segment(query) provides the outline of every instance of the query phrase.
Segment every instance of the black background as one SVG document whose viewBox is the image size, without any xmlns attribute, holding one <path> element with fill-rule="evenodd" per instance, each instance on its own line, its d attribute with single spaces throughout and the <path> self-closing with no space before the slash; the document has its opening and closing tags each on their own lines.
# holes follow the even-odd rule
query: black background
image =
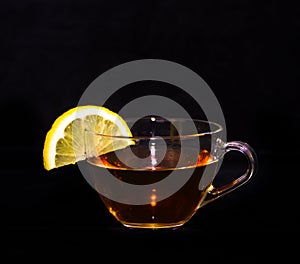
<svg viewBox="0 0 300 264">
<path fill-rule="evenodd" d="M 297 167 L 299 146 L 299 98 L 296 94 L 299 83 L 299 14 L 296 7 L 285 1 L 165 1 L 160 1 L 32 0 L 17 1 L 0 0 L 0 82 L 1 138 L 0 142 L 1 162 L 0 180 L 1 250 L 12 258 L 16 256 L 24 257 L 47 256 L 57 258 L 64 256 L 70 258 L 76 256 L 93 257 L 99 261 L 110 250 L 117 249 L 110 258 L 122 257 L 127 260 L 135 260 L 137 248 L 150 259 L 158 252 L 166 257 L 182 254 L 201 260 L 234 260 L 242 257 L 246 261 L 255 261 L 262 257 L 278 259 L 291 257 L 299 233 L 298 194 L 299 172 Z M 96 194 L 81 175 L 77 166 L 70 166 L 51 171 L 44 171 L 42 163 L 42 150 L 45 136 L 55 118 L 70 108 L 76 106 L 80 97 L 88 85 L 103 72 L 115 66 L 132 60 L 149 58 L 170 60 L 182 64 L 199 74 L 208 84 L 218 98 L 226 119 L 228 140 L 241 140 L 249 143 L 257 152 L 259 164 L 258 172 L 247 185 L 203 208 L 182 228 L 175 230 L 126 230 L 109 215 Z M 235 172 L 233 168 L 224 164 L 223 172 Z"/>
</svg>

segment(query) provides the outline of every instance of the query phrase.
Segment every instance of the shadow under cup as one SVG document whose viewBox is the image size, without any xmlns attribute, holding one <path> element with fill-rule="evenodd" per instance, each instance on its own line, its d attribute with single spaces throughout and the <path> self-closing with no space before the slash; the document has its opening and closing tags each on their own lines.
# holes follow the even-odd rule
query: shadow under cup
<svg viewBox="0 0 300 264">
<path fill-rule="evenodd" d="M 232 191 L 248 181 L 254 173 L 256 168 L 256 155 L 253 149 L 246 143 L 239 141 L 225 142 L 222 138 L 222 127 L 218 124 L 201 120 L 179 119 L 167 119 L 156 117 L 147 117 L 137 120 L 125 120 L 132 131 L 132 137 L 119 137 L 94 133 L 93 131 L 86 131 L 86 148 L 87 160 L 81 168 L 86 179 L 97 192 L 110 213 L 121 223 L 126 227 L 139 228 L 171 228 L 183 225 L 193 216 L 200 207 Z M 248 168 L 244 174 L 227 184 L 216 188 L 212 183 L 220 167 L 224 154 L 233 150 L 241 152 L 246 158 L 248 162 Z M 119 149 L 103 154 L 99 153 L 101 149 Z"/>
</svg>

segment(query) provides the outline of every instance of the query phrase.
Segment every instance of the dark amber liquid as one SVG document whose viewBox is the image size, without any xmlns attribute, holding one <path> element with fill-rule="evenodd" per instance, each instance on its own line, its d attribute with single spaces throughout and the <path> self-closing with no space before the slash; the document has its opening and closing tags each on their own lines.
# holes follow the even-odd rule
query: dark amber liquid
<svg viewBox="0 0 300 264">
<path fill-rule="evenodd" d="M 181 152 L 176 149 L 168 149 L 164 159 L 154 168 L 145 163 L 145 168 L 136 170 L 125 166 L 113 152 L 88 160 L 91 177 L 100 177 L 104 170 L 108 169 L 112 176 L 117 178 L 120 181 L 138 185 L 146 185 L 158 182 L 167 177 L 176 169 L 180 169 L 190 176 L 185 184 L 177 191 L 168 197 L 162 200 L 159 199 L 159 190 L 153 189 L 144 195 L 149 198 L 148 204 L 136 205 L 122 203 L 112 200 L 100 193 L 98 193 L 111 214 L 119 221 L 126 226 L 132 227 L 149 228 L 175 227 L 183 224 L 191 218 L 199 207 L 204 199 L 211 184 L 208 184 L 205 188 L 200 190 L 199 185 L 200 181 L 205 170 L 209 169 L 212 178 L 218 162 L 213 160 L 209 152 L 205 149 L 198 154 L 198 160 L 192 163 L 187 154 L 183 161 L 184 167 L 175 167 Z M 143 156 L 143 149 L 138 155 Z M 132 197 L 135 193 L 127 193 Z M 109 186 L 105 186 L 104 189 L 109 189 Z M 100 158 L 102 164 L 98 163 Z M 121 152 L 121 149 L 115 153 Z"/>
</svg>

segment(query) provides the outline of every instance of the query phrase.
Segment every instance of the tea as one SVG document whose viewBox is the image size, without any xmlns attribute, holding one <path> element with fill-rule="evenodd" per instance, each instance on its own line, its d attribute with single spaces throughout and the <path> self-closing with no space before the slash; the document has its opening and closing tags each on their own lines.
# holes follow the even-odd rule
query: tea
<svg viewBox="0 0 300 264">
<path fill-rule="evenodd" d="M 108 198 L 99 192 L 100 197 L 112 215 L 125 226 L 134 227 L 150 228 L 173 227 L 182 225 L 192 217 L 204 199 L 208 190 L 211 185 L 212 179 L 208 180 L 209 184 L 203 188 L 199 188 L 199 184 L 203 175 L 205 170 L 210 170 L 210 175 L 214 175 L 217 165 L 217 160 L 213 159 L 209 151 L 203 150 L 196 154 L 197 160 L 194 155 L 197 150 L 190 147 L 180 159 L 181 151 L 179 147 L 168 147 L 163 157 L 158 157 L 163 152 L 159 151 L 152 152 L 150 148 L 138 147 L 133 148 L 133 152 L 139 157 L 145 157 L 150 156 L 150 159 L 144 159 L 139 160 L 139 169 L 135 169 L 131 161 L 131 167 L 127 166 L 126 160 L 121 162 L 119 158 L 125 150 L 120 150 L 113 152 L 94 158 L 88 160 L 91 177 L 101 177 L 103 170 L 107 170 L 121 182 L 139 185 L 146 185 L 158 182 L 169 176 L 175 170 L 183 170 L 187 175 L 191 175 L 185 184 L 177 191 L 165 199 L 160 199 L 159 195 L 160 191 L 154 188 L 148 193 L 144 193 L 148 200 L 148 204 L 135 205 L 117 202 Z M 109 186 L 102 187 L 109 192 Z M 134 193 L 128 193 L 128 197 L 134 195 Z M 141 169 L 141 160 L 144 162 Z M 161 162 L 157 163 L 158 159 Z"/>
</svg>

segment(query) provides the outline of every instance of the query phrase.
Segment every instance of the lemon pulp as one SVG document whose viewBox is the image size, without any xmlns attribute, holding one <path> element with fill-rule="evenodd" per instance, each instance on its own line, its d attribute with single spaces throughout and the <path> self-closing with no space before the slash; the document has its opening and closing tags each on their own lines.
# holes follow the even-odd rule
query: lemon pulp
<svg viewBox="0 0 300 264">
<path fill-rule="evenodd" d="M 85 146 L 85 131 L 92 131 L 93 134 L 100 134 L 114 136 L 120 136 L 124 137 L 124 140 L 116 140 L 113 145 L 111 137 L 101 137 L 101 141 L 97 143 L 97 154 L 99 155 L 123 148 L 135 143 L 129 139 L 132 135 L 130 130 L 123 118 L 116 113 L 102 106 L 87 105 L 85 106 L 77 106 L 65 112 L 56 119 L 52 125 L 51 129 L 47 132 L 44 144 L 43 153 L 43 159 L 44 169 L 49 170 L 74 163 L 86 159 Z M 89 140 L 89 144 L 94 144 L 94 141 Z"/>
</svg>

